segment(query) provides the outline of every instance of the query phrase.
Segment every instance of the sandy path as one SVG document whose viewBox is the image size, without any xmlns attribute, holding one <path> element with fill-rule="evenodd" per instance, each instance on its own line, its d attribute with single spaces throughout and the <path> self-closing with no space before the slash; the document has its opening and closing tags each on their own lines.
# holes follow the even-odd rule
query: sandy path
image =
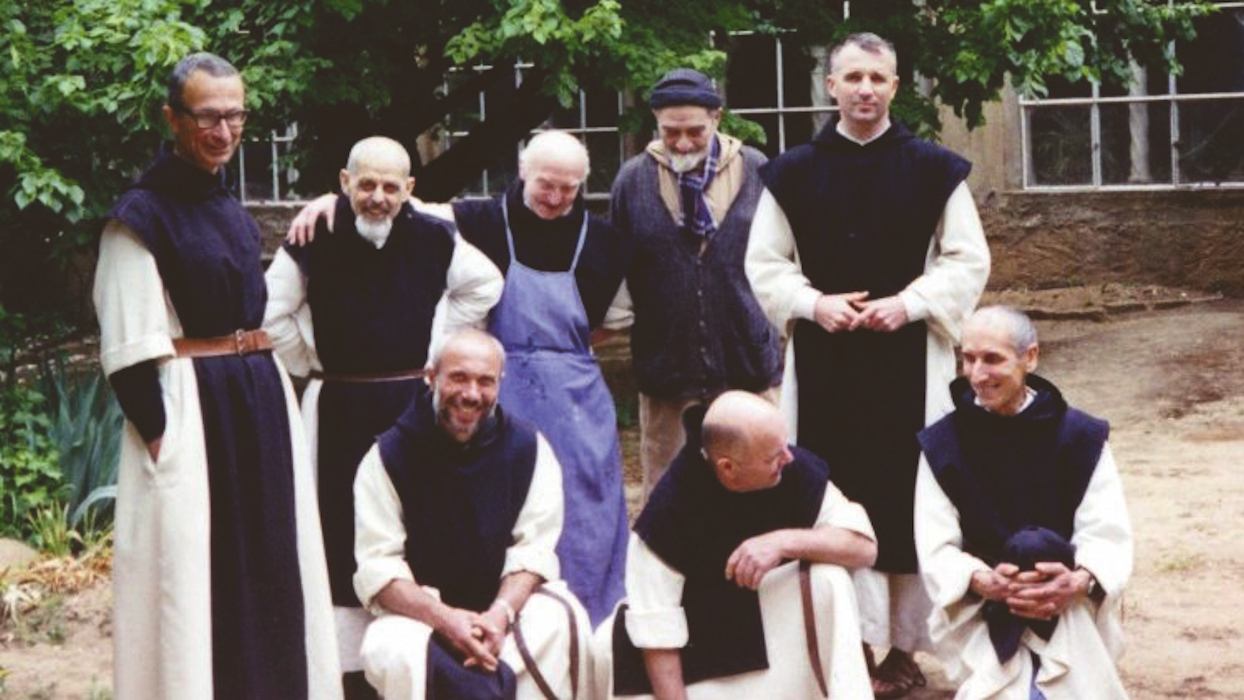
<svg viewBox="0 0 1244 700">
<path fill-rule="evenodd" d="M 1136 536 L 1137 567 L 1124 605 L 1128 648 L 1121 664 L 1126 684 L 1135 699 L 1206 697 L 1244 699 L 1244 502 L 1244 301 L 1223 301 L 1170 310 L 1122 315 L 1101 323 L 1086 321 L 1043 321 L 1038 324 L 1045 350 L 1040 372 L 1059 385 L 1071 403 L 1112 421 L 1112 448 L 1121 467 Z M 105 616 L 108 594 L 101 589 L 67 605 L 66 644 L 30 647 L 0 637 L 0 666 L 9 671 L 3 698 L 84 698 L 107 687 L 112 653 Z M 954 694 L 931 659 L 921 660 L 930 672 L 931 687 L 909 696 L 917 700 L 946 699 Z"/>
</svg>

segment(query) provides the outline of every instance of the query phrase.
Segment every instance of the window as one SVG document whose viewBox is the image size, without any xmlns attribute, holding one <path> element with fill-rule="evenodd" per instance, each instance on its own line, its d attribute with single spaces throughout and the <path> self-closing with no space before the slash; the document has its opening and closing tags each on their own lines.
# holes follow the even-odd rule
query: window
<svg viewBox="0 0 1244 700">
<path fill-rule="evenodd" d="M 1181 77 L 1134 65 L 1131 85 L 1102 83 L 1086 84 L 1051 80 L 1049 99 L 1020 99 L 1024 189 L 1143 189 L 1183 187 L 1244 187 L 1244 2 L 1219 2 L 1220 12 L 1196 20 L 1196 40 L 1176 42 L 1172 48 L 1185 69 Z"/>
</svg>

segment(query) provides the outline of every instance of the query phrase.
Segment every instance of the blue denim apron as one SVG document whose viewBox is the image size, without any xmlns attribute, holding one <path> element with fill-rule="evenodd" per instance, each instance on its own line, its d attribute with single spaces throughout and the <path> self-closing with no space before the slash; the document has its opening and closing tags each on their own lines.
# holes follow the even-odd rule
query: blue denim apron
<svg viewBox="0 0 1244 700">
<path fill-rule="evenodd" d="M 563 579 L 588 610 L 593 626 L 606 617 L 624 593 L 624 574 L 628 528 L 622 482 L 622 471 L 614 402 L 590 348 L 588 323 L 574 274 L 585 241 L 588 223 L 586 213 L 569 271 L 561 272 L 540 271 L 524 266 L 517 260 L 506 206 L 502 204 L 510 261 L 501 299 L 491 313 L 489 329 L 505 346 L 507 357 L 499 401 L 504 407 L 534 423 L 548 440 L 562 467 L 565 512 L 564 525 L 557 549 Z"/>
</svg>

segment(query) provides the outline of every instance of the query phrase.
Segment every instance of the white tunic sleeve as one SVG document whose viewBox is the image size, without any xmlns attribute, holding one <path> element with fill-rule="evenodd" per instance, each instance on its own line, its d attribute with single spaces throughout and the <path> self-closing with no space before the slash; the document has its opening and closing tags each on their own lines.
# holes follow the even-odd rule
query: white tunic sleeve
<svg viewBox="0 0 1244 700">
<path fill-rule="evenodd" d="M 793 232 L 784 211 L 766 188 L 761 195 L 751 227 L 745 261 L 745 272 L 759 303 L 773 325 L 789 335 L 788 324 L 797 319 L 813 319 L 815 310 L 815 305 L 821 294 L 802 273 Z"/>
<path fill-rule="evenodd" d="M 850 530 L 870 539 L 876 542 L 876 536 L 866 511 L 860 504 L 848 500 L 845 496 L 833 483 L 827 483 L 821 507 L 814 526 L 830 526 Z"/>
<path fill-rule="evenodd" d="M 945 205 L 938 230 L 931 242 L 924 273 L 913 281 L 899 295 L 911 320 L 928 320 L 931 330 L 948 339 L 952 344 L 958 341 L 961 323 L 975 307 L 986 284 L 990 268 L 990 254 L 978 213 L 966 182 L 962 182 L 953 192 Z"/>
<path fill-rule="evenodd" d="M 174 354 L 172 337 L 180 334 L 180 329 L 170 327 L 171 308 L 154 257 L 132 229 L 119 220 L 110 219 L 103 230 L 93 294 L 101 331 L 101 364 L 106 375 L 148 360 L 171 358 Z"/>
<path fill-rule="evenodd" d="M 1133 539 L 1122 486 L 1110 447 L 1106 443 L 1083 499 L 1074 516 L 1074 533 L 1071 541 L 1076 551 L 1076 564 L 1089 570 L 1109 597 L 1120 594 L 1130 577 L 1133 564 Z"/>
<path fill-rule="evenodd" d="M 355 555 L 358 567 L 353 579 L 356 593 L 363 604 L 371 608 L 375 596 L 394 580 L 416 581 L 405 559 L 406 534 L 401 502 L 381 459 L 378 447 L 373 445 L 361 462 L 354 484 L 355 512 Z M 501 577 L 520 571 L 535 573 L 548 581 L 557 580 L 559 572 L 555 548 L 560 535 L 563 516 L 563 502 L 560 467 L 544 436 L 538 436 L 536 461 L 530 489 L 512 531 L 513 543 L 507 550 Z"/>
<path fill-rule="evenodd" d="M 507 550 L 501 577 L 523 570 L 541 576 L 546 582 L 559 579 L 559 564 L 555 549 L 561 533 L 564 515 L 564 507 L 561 468 L 552 449 L 542 434 L 537 434 L 537 447 L 536 462 L 527 498 L 517 518 L 512 532 L 513 543 Z"/>
<path fill-rule="evenodd" d="M 968 592 L 971 576 L 975 571 L 992 569 L 985 562 L 963 550 L 963 541 L 958 510 L 944 493 L 922 453 L 919 463 L 915 496 L 915 538 L 920 570 L 927 590 L 936 609 L 950 609 L 958 606 Z"/>
<path fill-rule="evenodd" d="M 356 594 L 364 606 L 379 612 L 379 608 L 372 600 L 393 580 L 415 581 L 414 576 L 405 559 L 405 544 L 406 536 L 401 502 L 384 466 L 377 446 L 373 445 L 361 462 L 354 484 L 355 514 L 355 555 L 357 566 L 353 581 Z"/>
<path fill-rule="evenodd" d="M 628 607 L 625 620 L 628 634 L 636 648 L 664 649 L 683 648 L 688 640 L 688 632 L 684 610 L 680 605 L 685 578 L 677 571 L 670 567 L 653 552 L 640 537 L 632 533 L 628 546 L 625 580 Z"/>
<path fill-rule="evenodd" d="M 446 297 L 447 301 L 445 331 L 451 333 L 464 327 L 481 327 L 490 310 L 500 298 L 504 283 L 501 273 L 488 257 L 459 234 L 455 232 L 455 246 L 447 273 Z"/>
<path fill-rule="evenodd" d="M 621 283 L 618 290 L 607 311 L 602 323 L 602 327 L 609 330 L 621 330 L 633 325 L 633 301 L 625 278 Z"/>
<path fill-rule="evenodd" d="M 503 290 L 504 280 L 499 270 L 486 255 L 463 238 L 460 233 L 454 233 L 454 249 L 446 275 L 446 289 L 436 308 L 433 321 L 428 356 L 430 362 L 444 340 L 455 332 L 467 328 L 483 328 L 489 312 L 499 299 Z"/>
<path fill-rule="evenodd" d="M 319 369 L 320 365 L 315 353 L 312 317 L 306 298 L 306 277 L 291 256 L 282 247 L 277 253 L 265 274 L 268 299 L 265 309 L 263 327 L 272 339 L 277 353 L 289 373 L 300 376 L 307 376 L 312 369 Z"/>
</svg>

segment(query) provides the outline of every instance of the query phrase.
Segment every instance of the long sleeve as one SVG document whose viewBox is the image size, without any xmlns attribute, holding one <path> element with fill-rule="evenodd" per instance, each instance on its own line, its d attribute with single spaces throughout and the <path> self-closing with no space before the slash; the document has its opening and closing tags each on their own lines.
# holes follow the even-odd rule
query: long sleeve
<svg viewBox="0 0 1244 700">
<path fill-rule="evenodd" d="M 415 581 L 414 577 L 404 555 L 406 537 L 401 502 L 383 464 L 377 447 L 373 445 L 361 462 L 354 484 L 355 514 L 355 555 L 357 566 L 353 579 L 356 594 L 363 605 L 374 610 L 373 599 L 393 580 Z"/>
<path fill-rule="evenodd" d="M 307 304 L 306 277 L 293 259 L 283 247 L 277 253 L 265 274 L 268 299 L 265 309 L 263 327 L 268 333 L 282 362 L 291 374 L 305 376 L 320 366 L 314 350 L 314 336 L 310 309 Z"/>
<path fill-rule="evenodd" d="M 561 534 L 564 516 L 564 500 L 560 465 L 551 447 L 543 435 L 538 434 L 536 462 L 527 497 L 512 529 L 512 543 L 507 550 L 501 577 L 524 570 L 539 575 L 547 581 L 559 579 L 559 564 L 555 549 Z"/>
<path fill-rule="evenodd" d="M 975 307 L 984 289 L 990 270 L 990 254 L 979 216 L 967 184 L 963 182 L 953 191 L 944 208 L 938 231 L 931 243 L 924 273 L 908 285 L 899 295 L 911 320 L 928 320 L 932 330 L 956 344 L 962 322 Z"/>
<path fill-rule="evenodd" d="M 497 267 L 477 248 L 466 241 L 461 235 L 456 233 L 454 250 L 447 273 L 445 321 L 444 331 L 448 334 L 466 327 L 481 327 L 491 309 L 500 298 L 504 284 L 503 278 Z"/>
<path fill-rule="evenodd" d="M 116 371 L 107 377 L 124 415 L 136 427 L 144 442 L 149 443 L 162 436 L 166 426 L 166 417 L 159 378 L 159 369 L 156 360 L 149 360 Z"/>
<path fill-rule="evenodd" d="M 960 605 L 968 591 L 971 577 L 975 571 L 991 569 L 985 562 L 963 550 L 963 540 L 958 511 L 939 485 L 922 453 L 918 469 L 915 498 L 915 538 L 920 570 L 927 590 L 935 606 L 942 609 L 953 609 Z"/>
<path fill-rule="evenodd" d="M 1122 486 L 1112 453 L 1108 444 L 1103 447 L 1102 453 L 1074 519 L 1074 532 L 1071 541 L 1076 551 L 1076 564 L 1090 570 L 1108 596 L 1116 596 L 1122 591 L 1130 577 L 1133 565 L 1133 538 Z"/>
<path fill-rule="evenodd" d="M 628 607 L 625 621 L 628 633 L 635 647 L 661 649 L 682 648 L 688 642 L 688 629 L 681 599 L 685 578 L 651 551 L 639 536 L 632 533 L 628 547 L 625 580 Z"/>
<path fill-rule="evenodd" d="M 797 319 L 810 319 L 814 317 L 816 303 L 821 295 L 802 272 L 793 232 L 785 213 L 767 188 L 761 195 L 751 226 L 745 261 L 745 272 L 759 303 L 772 324 L 782 330 L 784 335 L 789 336 L 790 324 Z"/>
<path fill-rule="evenodd" d="M 356 593 L 363 604 L 370 608 L 376 595 L 395 579 L 417 582 L 405 558 L 406 533 L 401 502 L 381 459 L 379 450 L 374 444 L 361 462 L 354 484 L 355 512 L 355 555 L 358 567 L 353 580 Z M 551 448 L 543 437 L 539 435 L 534 471 L 527 497 L 514 525 L 501 577 L 520 571 L 528 571 L 550 581 L 560 577 L 555 548 L 561 532 L 563 517 L 563 502 L 560 466 Z"/>
</svg>

